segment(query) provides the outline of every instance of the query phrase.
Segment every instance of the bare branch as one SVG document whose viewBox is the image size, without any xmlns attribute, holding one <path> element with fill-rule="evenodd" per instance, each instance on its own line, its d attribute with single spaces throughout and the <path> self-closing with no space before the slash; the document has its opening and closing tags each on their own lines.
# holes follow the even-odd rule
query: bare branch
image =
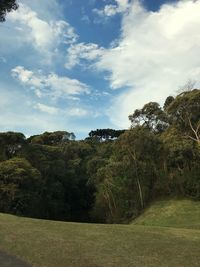
<svg viewBox="0 0 200 267">
<path fill-rule="evenodd" d="M 200 128 L 200 122 L 197 127 L 196 131 L 198 134 L 198 132 Z"/>
<path fill-rule="evenodd" d="M 194 133 L 196 137 L 196 141 L 200 140 L 199 139 L 199 137 L 197 133 L 198 130 L 194 131 L 196 130 L 194 129 L 190 119 L 188 115 L 187 117 L 188 117 L 189 124 L 191 129 Z M 197 129 L 199 128 L 198 126 Z"/>
<path fill-rule="evenodd" d="M 188 135 L 186 136 L 184 136 L 198 142 L 199 140 Z"/>
</svg>

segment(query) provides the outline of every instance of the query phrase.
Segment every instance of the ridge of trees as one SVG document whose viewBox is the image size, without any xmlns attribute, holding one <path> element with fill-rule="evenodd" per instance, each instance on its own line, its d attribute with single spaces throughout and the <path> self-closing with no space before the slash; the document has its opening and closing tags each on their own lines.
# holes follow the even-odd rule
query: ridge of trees
<svg viewBox="0 0 200 267">
<path fill-rule="evenodd" d="M 106 128 L 108 129 L 98 129 L 90 131 L 88 135 L 90 136 L 88 137 L 93 139 L 96 138 L 96 139 L 101 141 L 106 140 L 110 140 L 118 138 L 119 136 L 125 132 L 125 130 L 117 130 Z"/>
<path fill-rule="evenodd" d="M 129 130 L 98 129 L 91 131 L 87 139 L 75 141 L 75 135 L 66 131 L 47 132 L 27 138 L 21 133 L 9 132 L 0 134 L 0 212 L 4 212 L 40 218 L 76 221 L 90 221 L 108 223 L 122 223 L 134 219 L 146 207 L 151 200 L 166 196 L 174 196 L 187 197 L 200 200 L 200 89 L 195 89 L 188 91 L 182 92 L 175 97 L 168 96 L 162 108 L 157 102 L 146 103 L 141 109 L 135 110 L 129 117 L 131 125 Z"/>
</svg>

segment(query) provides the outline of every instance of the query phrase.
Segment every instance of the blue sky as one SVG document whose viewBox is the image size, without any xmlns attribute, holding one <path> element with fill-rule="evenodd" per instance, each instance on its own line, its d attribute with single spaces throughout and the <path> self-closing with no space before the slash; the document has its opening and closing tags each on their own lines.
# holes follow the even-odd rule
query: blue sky
<svg viewBox="0 0 200 267">
<path fill-rule="evenodd" d="M 112 0 L 20 0 L 18 10 L 7 15 L 6 23 L 0 23 L 0 131 L 20 131 L 28 136 L 46 131 L 64 130 L 75 133 L 78 139 L 86 137 L 90 130 L 98 128 L 108 128 L 123 129 L 129 127 L 128 115 L 150 101 L 156 101 L 162 104 L 167 95 L 173 94 L 190 80 L 194 81 L 198 87 L 200 70 L 200 1 L 187 0 L 181 1 L 148 0 L 144 1 Z"/>
</svg>

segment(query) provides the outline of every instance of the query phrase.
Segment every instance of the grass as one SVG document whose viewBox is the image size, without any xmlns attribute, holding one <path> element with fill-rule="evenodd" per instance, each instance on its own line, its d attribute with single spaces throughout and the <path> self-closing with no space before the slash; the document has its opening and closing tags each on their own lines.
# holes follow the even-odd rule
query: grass
<svg viewBox="0 0 200 267">
<path fill-rule="evenodd" d="M 145 212 L 132 223 L 137 225 L 160 226 L 172 227 L 181 228 L 200 229 L 200 202 L 184 199 L 182 200 L 173 199 L 167 200 L 157 201 L 144 211 Z"/>
<path fill-rule="evenodd" d="M 139 225 L 139 218 L 137 224 L 125 225 L 108 225 L 92 224 L 70 223 L 23 218 L 5 214 L 0 214 L 0 249 L 15 255 L 37 267 L 80 267 L 130 267 L 139 266 L 143 267 L 147 266 L 158 267 L 199 267 L 200 259 L 200 229 L 195 229 L 162 227 L 145 225 Z M 185 221 L 184 226 L 189 225 L 189 219 Z M 160 219 L 160 222 L 163 226 L 165 220 Z M 196 203 L 194 203 L 194 210 L 196 210 Z M 140 219 L 144 218 L 145 212 Z M 152 222 L 149 218 L 148 222 Z"/>
</svg>

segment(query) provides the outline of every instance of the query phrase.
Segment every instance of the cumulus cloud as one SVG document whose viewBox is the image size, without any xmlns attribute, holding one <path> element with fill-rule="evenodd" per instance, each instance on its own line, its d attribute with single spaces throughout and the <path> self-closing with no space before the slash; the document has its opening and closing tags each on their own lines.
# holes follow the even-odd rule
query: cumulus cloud
<svg viewBox="0 0 200 267">
<path fill-rule="evenodd" d="M 129 6 L 129 0 L 115 0 L 115 4 L 111 4 L 105 5 L 106 6 L 102 9 L 93 9 L 93 12 L 100 16 L 101 17 L 111 17 L 119 13 L 122 13 L 128 10 Z"/>
<path fill-rule="evenodd" d="M 116 45 L 109 49 L 105 50 L 96 65 L 99 70 L 106 71 L 110 73 L 109 79 L 111 88 L 115 89 L 124 88 L 113 100 L 112 107 L 109 112 L 112 118 L 112 122 L 119 126 L 126 127 L 130 125 L 127 118 L 134 110 L 149 101 L 155 101 L 162 102 L 168 95 L 173 93 L 190 79 L 198 81 L 200 76 L 200 15 L 200 1 L 186 0 L 171 4 L 165 4 L 156 12 L 151 12 L 146 10 L 139 1 L 134 1 L 131 6 L 128 13 L 124 14 L 122 22 L 121 35 Z"/>
<path fill-rule="evenodd" d="M 58 47 L 60 43 L 70 44 L 76 41 L 78 37 L 73 28 L 69 23 L 63 20 L 54 20 L 48 21 L 40 18 L 36 12 L 31 9 L 31 8 L 24 4 L 20 3 L 18 10 L 12 12 L 8 14 L 8 21 L 10 21 L 17 24 L 17 30 L 23 32 L 23 38 L 28 42 L 33 44 L 36 49 L 43 53 L 52 52 Z"/>
<path fill-rule="evenodd" d="M 51 73 L 45 76 L 40 72 L 34 72 L 26 69 L 22 66 L 18 66 L 14 68 L 13 68 L 11 72 L 12 76 L 18 80 L 23 84 L 33 90 L 38 97 L 49 96 L 52 98 L 56 99 L 60 98 L 64 98 L 75 95 L 79 95 L 84 93 L 88 94 L 90 92 L 89 87 L 85 84 L 75 79 L 72 79 L 68 77 L 64 76 L 59 76 L 55 73 Z"/>
<path fill-rule="evenodd" d="M 86 43 L 78 43 L 70 46 L 67 50 L 67 61 L 65 65 L 66 68 L 69 69 L 73 67 L 77 64 L 79 64 L 81 60 L 90 61 L 90 63 L 95 60 L 99 58 L 102 54 L 103 56 L 104 49 L 100 47 L 96 44 L 92 43 L 84 44 Z"/>
</svg>

